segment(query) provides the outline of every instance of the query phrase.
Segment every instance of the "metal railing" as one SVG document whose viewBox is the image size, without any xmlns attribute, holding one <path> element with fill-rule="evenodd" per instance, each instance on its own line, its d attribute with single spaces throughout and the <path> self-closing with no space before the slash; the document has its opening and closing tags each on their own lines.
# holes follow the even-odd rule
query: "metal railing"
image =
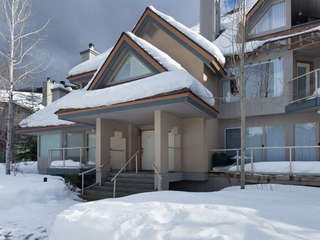
<svg viewBox="0 0 320 240">
<path fill-rule="evenodd" d="M 85 164 L 83 160 L 85 159 L 84 157 L 83 150 L 86 150 L 95 149 L 95 147 L 67 147 L 63 148 L 54 148 L 48 149 L 48 166 L 50 167 L 52 163 L 53 156 L 52 155 L 53 152 L 59 152 L 61 157 L 61 152 L 62 154 L 62 159 L 58 159 L 62 161 L 62 166 L 55 166 L 57 167 L 64 168 L 68 167 L 69 168 L 77 168 L 86 166 L 90 165 L 87 163 Z M 68 150 L 79 150 L 79 166 L 67 166 L 66 163 L 66 154 Z"/>
<path fill-rule="evenodd" d="M 99 184 L 97 182 L 88 186 L 85 189 L 84 185 L 85 181 L 84 180 L 85 175 L 92 172 L 97 171 L 97 167 L 90 169 L 80 173 L 77 175 L 81 176 L 81 193 L 83 197 L 85 190 L 86 190 L 95 186 Z M 102 165 L 98 168 L 101 168 L 105 165 Z"/>
<path fill-rule="evenodd" d="M 129 159 L 121 168 L 115 175 L 111 180 L 110 182 L 113 182 L 113 198 L 117 197 L 116 196 L 116 190 L 117 178 L 127 167 L 132 160 L 135 159 L 135 167 L 136 175 L 138 172 L 138 157 L 139 151 L 136 152 L 136 153 L 132 155 Z"/>
<path fill-rule="evenodd" d="M 162 177 L 158 168 L 154 162 L 153 163 L 153 167 L 155 174 L 156 172 L 157 181 L 155 181 L 154 188 L 154 190 L 159 190 L 160 187 L 158 186 L 160 186 L 162 181 Z"/>
<path fill-rule="evenodd" d="M 292 91 L 293 95 L 292 100 L 290 103 L 294 103 L 300 101 L 307 100 L 313 97 L 317 97 L 320 96 L 320 91 L 318 90 L 320 86 L 320 69 L 316 69 L 314 70 L 306 73 L 293 78 L 288 82 L 292 84 Z"/>
<path fill-rule="evenodd" d="M 287 172 L 283 172 L 283 174 L 288 174 L 291 176 L 294 174 L 296 174 L 293 169 L 293 162 L 297 162 L 298 161 L 294 161 L 294 154 L 293 150 L 302 149 L 320 149 L 320 146 L 286 146 L 282 147 L 252 147 L 246 148 L 246 153 L 247 151 L 251 152 L 249 158 L 246 154 L 245 158 L 250 160 L 250 172 L 252 175 L 256 173 L 257 174 L 278 174 L 281 172 L 270 172 L 264 171 L 260 172 L 255 171 L 254 166 L 254 164 L 262 161 L 256 161 L 255 163 L 254 155 L 255 151 L 276 150 L 285 150 L 289 152 L 288 166 L 288 170 Z M 211 152 L 215 153 L 220 152 L 235 152 L 236 154 L 233 158 L 237 159 L 236 160 L 236 172 L 240 172 L 240 164 L 241 156 L 240 158 L 241 149 L 212 149 L 208 151 Z M 232 165 L 233 166 L 219 167 L 218 166 L 219 171 L 226 172 L 230 172 L 230 167 L 234 166 Z M 264 162 L 273 163 L 277 161 L 275 161 L 266 161 Z M 304 175 L 308 175 L 308 173 L 303 173 Z M 320 171 L 319 173 L 315 175 L 320 175 Z M 314 175 L 316 174 L 311 174 Z"/>
</svg>

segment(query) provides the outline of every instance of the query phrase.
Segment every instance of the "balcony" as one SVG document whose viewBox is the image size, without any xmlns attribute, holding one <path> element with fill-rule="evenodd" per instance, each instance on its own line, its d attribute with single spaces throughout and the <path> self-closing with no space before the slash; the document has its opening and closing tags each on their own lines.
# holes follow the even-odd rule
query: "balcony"
<svg viewBox="0 0 320 240">
<path fill-rule="evenodd" d="M 300 74 L 289 82 L 291 88 L 293 92 L 292 96 L 292 100 L 286 107 L 286 113 L 317 108 L 320 104 L 320 76 L 320 68 L 309 72 L 306 72 L 304 67 L 299 67 L 298 65 L 297 69 Z"/>
</svg>

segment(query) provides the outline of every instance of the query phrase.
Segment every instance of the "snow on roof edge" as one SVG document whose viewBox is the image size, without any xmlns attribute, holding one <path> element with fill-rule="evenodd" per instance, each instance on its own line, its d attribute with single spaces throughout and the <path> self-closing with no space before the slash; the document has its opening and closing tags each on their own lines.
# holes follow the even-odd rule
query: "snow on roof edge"
<svg viewBox="0 0 320 240">
<path fill-rule="evenodd" d="M 189 38 L 211 54 L 223 67 L 226 61 L 226 60 L 223 53 L 222 52 L 219 48 L 219 47 L 214 44 L 204 37 L 190 28 L 179 22 L 172 17 L 158 10 L 153 6 L 152 5 L 148 7 L 148 8 L 160 17 L 165 21 L 177 29 Z"/>
</svg>

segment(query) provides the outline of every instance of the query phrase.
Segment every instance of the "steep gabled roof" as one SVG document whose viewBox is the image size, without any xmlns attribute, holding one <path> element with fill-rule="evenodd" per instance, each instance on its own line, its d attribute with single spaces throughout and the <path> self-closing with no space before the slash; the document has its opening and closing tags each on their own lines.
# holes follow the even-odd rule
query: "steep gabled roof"
<svg viewBox="0 0 320 240">
<path fill-rule="evenodd" d="M 98 83 L 103 77 L 103 76 L 113 64 L 113 60 L 117 57 L 122 49 L 123 45 L 127 44 L 134 50 L 143 58 L 150 64 L 151 64 L 156 72 L 157 73 L 174 70 L 184 70 L 180 64 L 178 63 L 165 53 L 153 46 L 153 45 L 129 32 L 125 32 L 127 33 L 123 33 L 108 57 L 89 83 L 86 89 L 92 90 L 96 88 Z"/>
<path fill-rule="evenodd" d="M 223 66 L 225 63 L 225 57 L 217 46 L 208 40 L 198 33 L 187 27 L 173 18 L 159 11 L 152 6 L 146 8 L 146 9 L 142 16 L 133 30 L 133 33 L 137 35 L 142 28 L 144 24 L 148 19 L 150 17 L 163 27 L 167 33 L 174 36 L 177 41 L 185 47 L 192 52 L 202 56 L 201 60 L 206 59 L 206 64 L 212 64 L 217 71 L 224 76 L 225 72 Z"/>
</svg>

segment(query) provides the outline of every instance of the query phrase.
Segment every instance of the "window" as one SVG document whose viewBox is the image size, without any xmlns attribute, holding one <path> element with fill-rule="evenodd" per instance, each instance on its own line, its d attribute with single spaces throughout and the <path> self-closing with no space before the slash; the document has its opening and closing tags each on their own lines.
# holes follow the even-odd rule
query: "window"
<svg viewBox="0 0 320 240">
<path fill-rule="evenodd" d="M 282 27 L 286 25 L 286 6 L 285 1 L 281 1 L 283 2 L 276 3 L 271 6 L 263 16 L 252 29 L 250 32 L 250 35 L 255 35 L 272 30 L 278 28 Z"/>
<path fill-rule="evenodd" d="M 40 157 L 42 157 L 46 158 L 50 155 L 48 155 L 48 150 L 54 148 L 60 148 L 61 146 L 61 138 L 60 134 L 53 134 L 49 135 L 44 135 L 40 136 Z M 53 151 L 52 153 L 52 157 L 57 159 L 58 158 L 60 157 L 60 151 Z"/>
<path fill-rule="evenodd" d="M 95 165 L 96 163 L 96 148 L 95 150 L 96 144 L 96 135 L 95 133 L 91 133 L 87 135 L 88 147 L 89 147 L 88 152 L 88 164 L 91 165 Z"/>
<path fill-rule="evenodd" d="M 295 146 L 316 146 L 317 144 L 316 129 L 316 123 L 306 123 L 302 124 L 296 124 L 295 127 Z M 295 160 L 298 161 L 316 161 L 317 159 L 317 150 L 315 149 L 296 149 L 295 152 Z"/>
<path fill-rule="evenodd" d="M 144 76 L 148 76 L 149 75 L 153 72 L 149 69 L 134 56 L 130 54 L 126 57 L 124 64 L 123 62 L 123 64 L 116 73 L 111 82 L 114 83 L 122 82 Z"/>
<path fill-rule="evenodd" d="M 67 133 L 67 146 L 68 148 L 75 147 L 83 147 L 83 134 L 81 133 Z M 73 159 L 80 159 L 80 150 L 78 149 L 73 149 L 71 150 L 67 150 L 67 157 Z"/>
<path fill-rule="evenodd" d="M 281 96 L 283 93 L 283 62 L 281 58 L 277 58 L 272 60 L 257 64 L 251 65 L 247 65 L 245 68 L 245 77 L 247 82 L 246 87 L 246 91 L 247 99 L 250 99 L 260 97 L 270 97 Z M 230 81 L 224 81 L 223 86 L 223 95 L 227 103 L 228 102 L 232 102 L 239 101 L 239 95 L 232 96 L 230 89 Z M 238 69 L 232 69 L 228 71 L 235 76 L 240 75 L 237 73 Z"/>
<path fill-rule="evenodd" d="M 266 128 L 265 126 L 266 142 L 266 147 L 282 147 L 286 146 L 285 128 L 282 126 L 267 126 Z M 270 149 L 266 150 L 266 161 L 285 161 L 285 150 L 283 149 Z"/>
<path fill-rule="evenodd" d="M 248 148 L 251 147 L 261 147 L 263 144 L 263 127 L 253 127 L 251 128 L 247 128 L 246 135 L 246 144 Z M 256 162 L 262 161 L 262 150 L 254 150 L 253 155 L 255 163 Z M 249 157 L 251 157 L 251 152 L 250 150 L 245 154 Z M 250 162 L 249 158 L 248 160 L 247 158 L 246 162 Z"/>
</svg>

